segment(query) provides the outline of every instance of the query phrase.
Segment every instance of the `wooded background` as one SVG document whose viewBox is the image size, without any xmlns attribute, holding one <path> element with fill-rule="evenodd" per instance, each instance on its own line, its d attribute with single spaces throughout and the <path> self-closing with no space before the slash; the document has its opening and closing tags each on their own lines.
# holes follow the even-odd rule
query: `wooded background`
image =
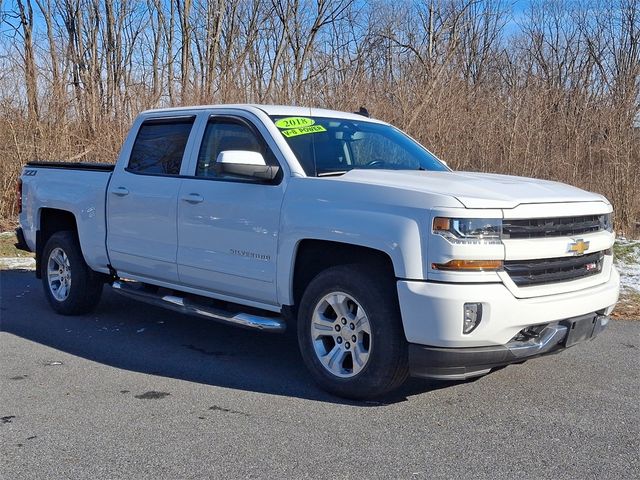
<svg viewBox="0 0 640 480">
<path fill-rule="evenodd" d="M 602 193 L 615 204 L 617 229 L 629 232 L 640 219 L 640 123 L 640 6 L 638 0 L 534 1 L 430 0 L 415 1 L 293 0 L 0 0 L 0 220 L 6 228 L 16 216 L 15 183 L 23 164 L 32 159 L 114 162 L 133 117 L 143 109 L 175 105 L 243 102 L 308 105 L 352 111 L 364 105 L 375 117 L 391 122 L 411 134 L 456 169 L 486 171 L 554 179 Z"/>
</svg>

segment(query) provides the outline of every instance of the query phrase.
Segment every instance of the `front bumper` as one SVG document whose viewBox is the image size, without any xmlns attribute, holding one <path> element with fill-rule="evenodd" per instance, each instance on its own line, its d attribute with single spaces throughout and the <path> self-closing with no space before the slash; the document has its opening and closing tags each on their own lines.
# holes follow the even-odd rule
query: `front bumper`
<svg viewBox="0 0 640 480">
<path fill-rule="evenodd" d="M 468 284 L 402 280 L 397 282 L 398 296 L 405 335 L 409 343 L 446 348 L 503 346 L 513 339 L 522 329 L 536 325 L 548 324 L 596 312 L 609 314 L 618 299 L 619 291 L 619 273 L 612 267 L 607 279 L 601 284 L 566 293 L 550 294 L 528 298 L 516 298 L 503 283 Z M 464 306 L 468 302 L 482 302 L 482 320 L 470 334 L 463 334 L 462 325 Z"/>
<path fill-rule="evenodd" d="M 409 360 L 411 376 L 452 380 L 460 380 L 486 374 L 492 369 L 510 364 L 519 362 L 540 356 L 559 352 L 577 343 L 583 342 L 596 336 L 605 329 L 609 321 L 609 317 L 595 313 L 548 324 L 535 338 L 513 340 L 504 345 L 478 347 L 454 348 L 431 347 L 414 344 L 409 344 Z"/>
</svg>

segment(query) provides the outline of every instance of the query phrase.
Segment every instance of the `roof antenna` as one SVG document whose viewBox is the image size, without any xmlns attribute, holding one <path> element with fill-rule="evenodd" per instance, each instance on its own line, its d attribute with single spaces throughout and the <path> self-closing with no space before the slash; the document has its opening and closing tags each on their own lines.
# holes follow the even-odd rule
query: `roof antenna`
<svg viewBox="0 0 640 480">
<path fill-rule="evenodd" d="M 370 115 L 368 111 L 365 107 L 361 106 L 357 112 L 353 112 L 356 114 L 357 114 L 370 118 Z"/>
</svg>

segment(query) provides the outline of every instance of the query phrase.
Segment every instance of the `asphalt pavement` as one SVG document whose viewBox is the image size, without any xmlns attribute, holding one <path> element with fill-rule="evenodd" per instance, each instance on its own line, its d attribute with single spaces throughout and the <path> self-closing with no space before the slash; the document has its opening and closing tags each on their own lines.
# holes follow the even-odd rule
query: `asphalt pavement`
<svg viewBox="0 0 640 480">
<path fill-rule="evenodd" d="M 292 338 L 237 329 L 169 312 L 117 296 L 108 287 L 95 313 L 79 317 L 57 316 L 48 306 L 33 272 L 0 271 L 0 479 L 28 479 L 335 478 L 372 479 L 499 478 L 540 479 L 640 479 L 640 321 L 614 321 L 600 337 L 559 354 L 511 366 L 474 381 L 447 383 L 413 379 L 393 395 L 371 402 L 348 402 L 324 393 L 310 380 Z"/>
</svg>

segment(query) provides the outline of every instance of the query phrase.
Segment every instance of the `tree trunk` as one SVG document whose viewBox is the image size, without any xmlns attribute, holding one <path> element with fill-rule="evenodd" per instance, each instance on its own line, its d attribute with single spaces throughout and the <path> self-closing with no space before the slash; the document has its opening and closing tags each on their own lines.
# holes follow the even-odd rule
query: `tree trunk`
<svg viewBox="0 0 640 480">
<path fill-rule="evenodd" d="M 24 65 L 25 80 L 28 106 L 28 116 L 30 121 L 37 121 L 39 117 L 36 70 L 33 46 L 33 10 L 30 0 L 26 0 L 26 4 L 21 0 L 17 0 L 19 11 L 20 23 L 23 35 Z"/>
</svg>

